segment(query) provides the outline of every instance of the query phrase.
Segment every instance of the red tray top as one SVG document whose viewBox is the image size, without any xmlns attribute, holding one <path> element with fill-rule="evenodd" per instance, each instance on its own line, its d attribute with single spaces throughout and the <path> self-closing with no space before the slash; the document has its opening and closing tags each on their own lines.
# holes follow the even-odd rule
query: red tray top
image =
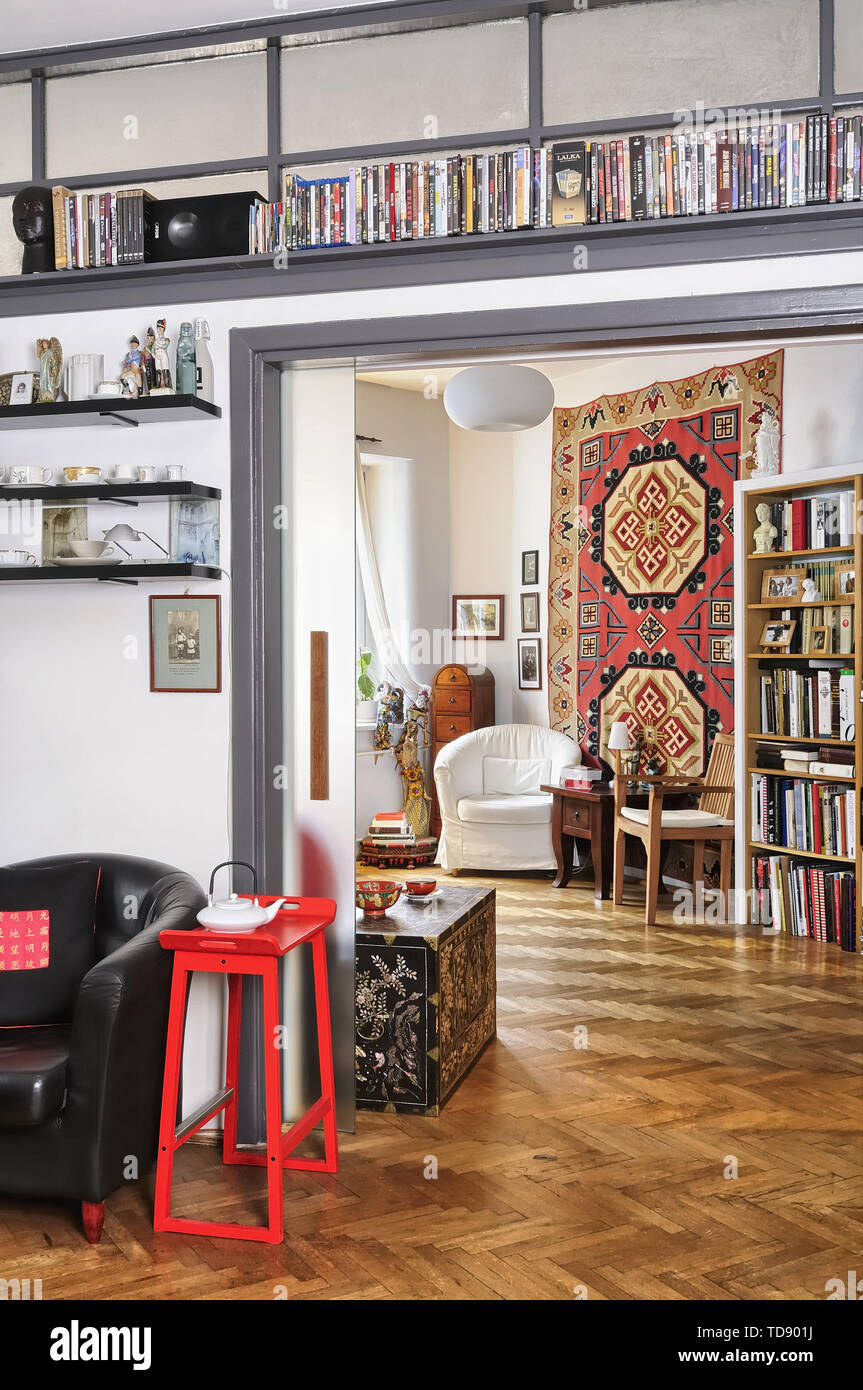
<svg viewBox="0 0 863 1390">
<path fill-rule="evenodd" d="M 160 934 L 160 944 L 164 949 L 208 953 L 217 950 L 253 955 L 284 955 L 294 947 L 310 939 L 333 921 L 338 907 L 333 899 L 302 897 L 287 898 L 285 902 L 298 904 L 296 908 L 282 907 L 272 922 L 262 925 L 251 932 L 233 933 L 215 932 L 199 926 L 191 930 L 165 929 Z M 259 895 L 260 906 L 268 906 L 283 895 Z M 252 894 L 242 894 L 238 896 L 254 899 Z"/>
</svg>

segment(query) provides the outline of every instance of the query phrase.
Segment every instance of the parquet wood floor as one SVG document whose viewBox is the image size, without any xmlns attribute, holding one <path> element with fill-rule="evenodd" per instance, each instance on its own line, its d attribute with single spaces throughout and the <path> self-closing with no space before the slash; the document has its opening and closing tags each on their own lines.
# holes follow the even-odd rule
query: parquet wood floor
<svg viewBox="0 0 863 1390">
<path fill-rule="evenodd" d="M 272 1299 L 281 1285 L 291 1299 L 569 1300 L 582 1288 L 592 1300 L 824 1299 L 826 1281 L 859 1267 L 862 1221 L 860 960 L 833 947 L 761 934 L 756 928 L 674 926 L 666 909 L 656 927 L 644 927 L 639 889 L 633 884 L 624 907 L 595 906 L 587 886 L 554 891 L 548 880 L 503 876 L 493 880 L 498 892 L 498 1035 L 438 1119 L 361 1112 L 355 1135 L 341 1135 L 341 1169 L 337 1175 L 286 1173 L 286 1237 L 283 1247 L 152 1233 L 152 1175 L 110 1197 L 101 1245 L 85 1244 L 76 1209 L 61 1204 L 0 1198 L 0 1276 L 42 1278 L 44 1298 L 238 1300 Z M 175 1210 L 240 1221 L 264 1216 L 260 1170 L 222 1167 L 213 1145 L 189 1143 L 177 1158 Z M 437 1160 L 438 1178 L 426 1178 L 430 1155 Z"/>
</svg>

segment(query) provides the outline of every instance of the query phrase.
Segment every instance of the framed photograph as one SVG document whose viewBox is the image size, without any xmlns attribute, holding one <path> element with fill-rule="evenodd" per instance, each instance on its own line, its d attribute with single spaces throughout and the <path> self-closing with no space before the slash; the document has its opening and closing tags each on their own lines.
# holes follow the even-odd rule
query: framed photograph
<svg viewBox="0 0 863 1390">
<path fill-rule="evenodd" d="M 539 550 L 522 551 L 522 572 L 521 581 L 523 586 L 529 586 L 536 585 L 539 581 Z"/>
<path fill-rule="evenodd" d="M 523 637 L 518 639 L 518 679 L 519 689 L 528 690 L 542 690 L 541 639 L 537 637 Z"/>
<path fill-rule="evenodd" d="M 836 590 L 839 595 L 854 595 L 856 591 L 855 588 L 855 571 L 853 566 L 845 565 L 837 565 L 835 569 L 836 585 Z"/>
<path fill-rule="evenodd" d="M 35 372 L 26 372 L 13 374 L 11 378 L 9 401 L 9 405 L 29 405 L 33 403 L 37 396 L 38 376 Z"/>
<path fill-rule="evenodd" d="M 794 633 L 797 625 L 796 620 L 769 620 L 764 626 L 760 640 L 761 647 L 766 650 L 789 650 Z"/>
<path fill-rule="evenodd" d="M 504 595 L 452 595 L 452 631 L 454 637 L 493 640 L 504 640 Z"/>
<path fill-rule="evenodd" d="M 807 573 L 802 569 L 768 569 L 763 573 L 762 580 L 761 602 L 775 601 L 780 602 L 785 600 L 792 601 L 800 601 L 802 597 L 802 585 Z"/>
<path fill-rule="evenodd" d="M 150 691 L 157 692 L 215 693 L 221 691 L 221 645 L 220 596 L 184 595 L 150 596 Z"/>
<path fill-rule="evenodd" d="M 832 630 L 826 626 L 812 626 L 809 642 L 809 654 L 830 654 L 832 647 Z"/>
<path fill-rule="evenodd" d="M 521 610 L 521 626 L 523 632 L 533 633 L 540 631 L 539 601 L 539 592 L 520 594 Z"/>
</svg>

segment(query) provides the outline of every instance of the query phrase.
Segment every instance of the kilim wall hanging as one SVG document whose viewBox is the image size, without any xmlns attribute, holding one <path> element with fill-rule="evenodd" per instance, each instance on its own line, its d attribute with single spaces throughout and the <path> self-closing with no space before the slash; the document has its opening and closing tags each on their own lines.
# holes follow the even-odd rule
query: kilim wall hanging
<svg viewBox="0 0 863 1390">
<path fill-rule="evenodd" d="M 625 719 L 633 736 L 642 736 L 642 770 L 654 755 L 665 774 L 703 775 L 715 733 L 733 730 L 733 482 L 753 469 L 755 437 L 766 406 L 781 426 L 782 350 L 741 363 L 713 368 L 695 376 L 554 411 L 549 583 L 549 680 L 550 724 L 577 739 L 591 764 L 605 753 L 610 723 Z"/>
</svg>

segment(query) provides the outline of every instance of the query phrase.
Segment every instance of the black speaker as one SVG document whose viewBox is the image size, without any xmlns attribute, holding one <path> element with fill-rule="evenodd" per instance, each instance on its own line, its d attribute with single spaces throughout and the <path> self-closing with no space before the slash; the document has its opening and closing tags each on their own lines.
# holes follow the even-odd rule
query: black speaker
<svg viewBox="0 0 863 1390">
<path fill-rule="evenodd" d="M 153 218 L 148 259 L 158 262 L 239 255 L 247 255 L 249 250 L 249 209 L 254 203 L 266 201 L 260 193 L 250 191 L 193 197 L 183 197 L 155 200 L 147 206 Z"/>
</svg>

